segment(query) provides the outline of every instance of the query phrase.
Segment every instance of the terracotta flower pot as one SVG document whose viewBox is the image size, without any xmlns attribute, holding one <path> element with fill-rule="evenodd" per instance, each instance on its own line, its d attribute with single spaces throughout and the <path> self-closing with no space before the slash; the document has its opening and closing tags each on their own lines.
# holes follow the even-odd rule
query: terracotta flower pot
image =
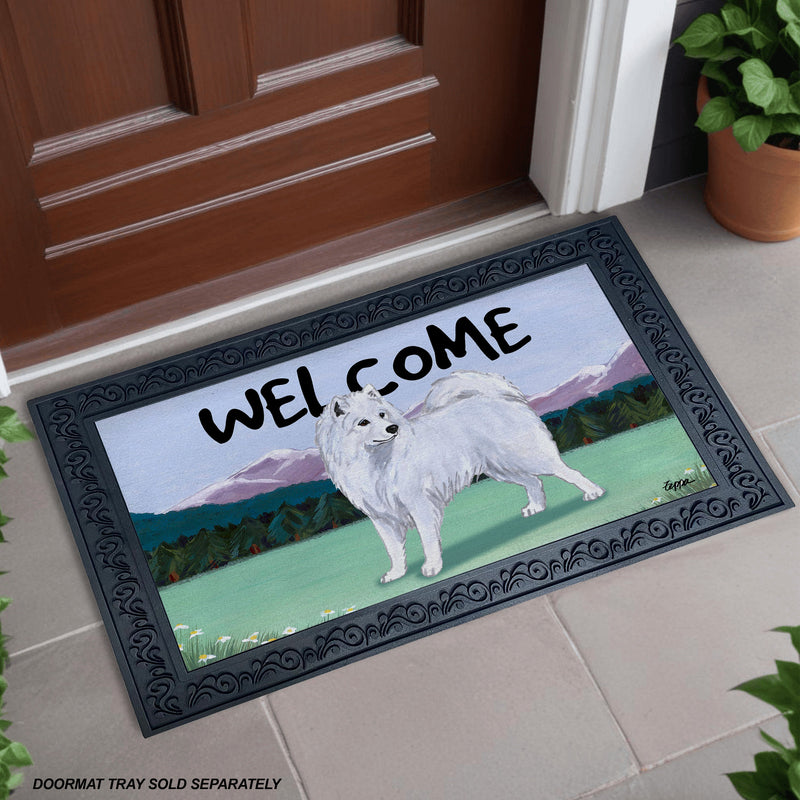
<svg viewBox="0 0 800 800">
<path fill-rule="evenodd" d="M 709 211 L 718 222 L 730 231 L 747 238 L 760 241 L 782 241 L 800 236 L 800 152 L 765 144 L 755 151 L 748 153 L 742 150 L 730 128 L 708 135 L 708 174 L 704 198 Z M 698 87 L 697 100 L 698 114 L 710 97 L 706 78 L 702 76 Z"/>
</svg>

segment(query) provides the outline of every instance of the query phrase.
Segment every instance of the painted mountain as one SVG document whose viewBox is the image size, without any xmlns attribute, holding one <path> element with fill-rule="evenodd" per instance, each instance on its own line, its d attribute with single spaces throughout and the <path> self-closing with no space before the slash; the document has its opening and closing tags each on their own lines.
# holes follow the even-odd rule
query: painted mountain
<svg viewBox="0 0 800 800">
<path fill-rule="evenodd" d="M 293 485 L 324 480 L 328 477 L 317 448 L 313 447 L 303 450 L 281 449 L 271 451 L 265 456 L 226 478 L 207 486 L 174 506 L 169 511 L 177 511 L 210 504 L 221 505 L 249 499 L 258 495 Z"/>
<path fill-rule="evenodd" d="M 621 383 L 649 374 L 648 368 L 631 341 L 620 348 L 605 365 L 586 366 L 574 376 L 558 386 L 546 392 L 529 396 L 528 403 L 540 416 L 551 412 L 565 409 L 586 398 L 595 397 Z"/>
</svg>

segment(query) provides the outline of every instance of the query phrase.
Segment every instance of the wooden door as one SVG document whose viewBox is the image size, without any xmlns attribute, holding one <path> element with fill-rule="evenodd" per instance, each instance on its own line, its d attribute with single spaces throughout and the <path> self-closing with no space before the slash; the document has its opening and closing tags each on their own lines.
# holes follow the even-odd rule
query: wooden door
<svg viewBox="0 0 800 800">
<path fill-rule="evenodd" d="M 61 0 L 0 0 L 0 301 L 0 347 L 35 339 L 138 303 L 526 176 L 545 0 Z M 276 284 L 315 271 L 310 262 L 288 274 L 269 274 L 267 284 Z"/>
</svg>

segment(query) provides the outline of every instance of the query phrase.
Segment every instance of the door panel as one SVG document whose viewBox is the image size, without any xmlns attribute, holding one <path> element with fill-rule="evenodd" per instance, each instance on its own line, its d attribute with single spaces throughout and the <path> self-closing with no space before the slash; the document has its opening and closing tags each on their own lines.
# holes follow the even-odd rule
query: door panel
<svg viewBox="0 0 800 800">
<path fill-rule="evenodd" d="M 362 45 L 389 38 L 398 34 L 398 0 L 351 0 L 346 5 L 346 13 L 342 13 L 342 0 L 252 0 L 252 12 L 254 40 L 254 64 L 259 75 L 300 63 L 313 60 Z"/>
<path fill-rule="evenodd" d="M 12 293 L 19 301 L 0 321 L 0 346 L 5 347 L 201 282 L 208 281 L 527 175 L 544 0 L 231 0 L 62 0 L 0 0 L 0 55 L 3 135 L 15 144 L 0 151 L 0 168 L 12 178 L 0 206 L 24 211 L 23 236 L 0 228 L 0 294 Z M 297 267 L 292 274 L 264 272 L 273 285 L 313 272 L 313 263 Z"/>
<path fill-rule="evenodd" d="M 7 0 L 16 40 L 40 126 L 40 136 L 50 137 L 78 130 L 108 120 L 168 104 L 170 100 L 161 59 L 161 47 L 155 10 L 152 0 L 129 0 L 111 3 L 105 0 Z"/>
</svg>

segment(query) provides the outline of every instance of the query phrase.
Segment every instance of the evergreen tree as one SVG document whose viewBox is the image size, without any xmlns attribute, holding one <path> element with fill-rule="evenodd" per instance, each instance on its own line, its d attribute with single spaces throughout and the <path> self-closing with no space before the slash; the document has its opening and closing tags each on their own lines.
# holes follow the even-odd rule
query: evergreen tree
<svg viewBox="0 0 800 800">
<path fill-rule="evenodd" d="M 248 555 L 252 546 L 257 544 L 259 547 L 262 539 L 266 533 L 267 528 L 263 523 L 250 517 L 245 517 L 238 526 L 234 528 L 230 535 L 230 550 L 232 558 Z"/>
<path fill-rule="evenodd" d="M 306 533 L 307 519 L 300 511 L 284 502 L 282 503 L 267 530 L 268 541 L 274 546 L 280 546 L 292 540 L 298 540 Z"/>
<path fill-rule="evenodd" d="M 184 551 L 173 547 L 165 543 L 161 543 L 153 552 L 148 563 L 151 573 L 157 585 L 162 586 L 168 585 L 171 581 L 170 575 L 180 578 L 186 577 Z"/>
</svg>

